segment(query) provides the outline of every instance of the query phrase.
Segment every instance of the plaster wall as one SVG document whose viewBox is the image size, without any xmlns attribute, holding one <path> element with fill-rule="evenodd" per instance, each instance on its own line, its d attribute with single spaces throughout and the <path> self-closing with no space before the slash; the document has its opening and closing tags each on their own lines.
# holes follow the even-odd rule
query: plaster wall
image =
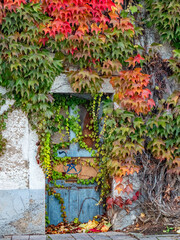
<svg viewBox="0 0 180 240">
<path fill-rule="evenodd" d="M 37 150 L 36 141 L 37 143 L 38 138 L 36 134 L 29 125 L 27 117 L 21 110 L 15 110 L 8 113 L 8 118 L 6 121 L 6 130 L 3 131 L 3 136 L 7 141 L 5 154 L 0 157 L 0 235 L 25 234 L 45 234 L 45 178 L 43 173 L 35 158 Z M 9 105 L 11 105 L 15 102 L 11 100 L 6 100 L 6 103 L 0 108 L 0 114 L 1 114 L 8 109 Z M 5 89 L 1 88 L 0 92 L 5 94 Z"/>
</svg>

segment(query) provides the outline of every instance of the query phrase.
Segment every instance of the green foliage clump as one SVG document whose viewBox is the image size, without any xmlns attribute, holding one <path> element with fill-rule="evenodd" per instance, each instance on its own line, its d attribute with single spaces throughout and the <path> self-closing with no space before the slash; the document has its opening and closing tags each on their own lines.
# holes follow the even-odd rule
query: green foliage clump
<svg viewBox="0 0 180 240">
<path fill-rule="evenodd" d="M 108 167 L 107 170 L 109 175 L 114 176 L 122 177 L 128 174 L 140 171 L 136 161 L 138 156 L 145 152 L 151 155 L 151 157 L 161 162 L 165 161 L 170 173 L 171 172 L 179 174 L 180 170 L 179 166 L 180 144 L 180 136 L 179 138 L 180 131 L 179 127 L 180 121 L 179 112 L 180 114 L 180 93 L 178 92 L 171 95 L 167 101 L 163 101 L 157 110 L 153 114 L 153 112 L 146 116 L 141 116 L 137 117 L 134 113 L 119 109 L 114 109 L 113 104 L 111 101 L 106 102 L 104 112 L 108 117 L 106 124 L 106 129 L 104 135 L 104 144 L 102 147 L 106 153 L 104 157 Z"/>
<path fill-rule="evenodd" d="M 170 68 L 172 69 L 173 73 L 172 78 L 176 79 L 179 83 L 180 81 L 180 50 L 176 49 L 177 50 L 173 50 L 174 56 L 174 57 L 168 60 Z"/>
<path fill-rule="evenodd" d="M 61 71 L 62 66 L 61 61 L 55 59 L 49 50 L 46 49 L 40 41 L 43 36 L 42 25 L 48 23 L 49 18 L 41 12 L 40 4 L 24 4 L 14 12 L 7 12 L 0 26 L 0 72 L 1 70 L 0 84 L 8 89 L 10 93 L 10 98 L 14 97 L 18 106 L 28 113 L 32 113 L 40 111 L 45 113 L 47 116 L 51 114 L 49 103 L 51 99 L 48 93 L 55 78 Z"/>
<path fill-rule="evenodd" d="M 167 41 L 171 43 L 174 47 L 179 48 L 180 48 L 180 5 L 179 1 L 175 0 L 146 0 L 147 8 L 149 12 L 151 20 L 150 20 L 148 24 L 149 26 L 154 25 L 157 29 L 158 30 L 163 41 Z"/>
<path fill-rule="evenodd" d="M 7 111 L 2 114 L 0 114 L 0 155 L 1 157 L 4 153 L 6 149 L 6 139 L 3 137 L 2 132 L 2 131 L 6 129 L 6 127 L 5 118 L 6 120 L 8 116 L 8 112 Z M 4 105 L 5 101 L 5 100 L 2 94 L 0 94 L 0 109 L 1 111 L 1 106 Z"/>
</svg>

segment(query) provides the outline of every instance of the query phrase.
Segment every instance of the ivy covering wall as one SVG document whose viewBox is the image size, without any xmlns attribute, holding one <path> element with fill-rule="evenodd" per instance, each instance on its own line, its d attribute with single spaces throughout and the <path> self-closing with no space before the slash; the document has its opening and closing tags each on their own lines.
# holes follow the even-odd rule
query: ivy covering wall
<svg viewBox="0 0 180 240">
<path fill-rule="evenodd" d="M 180 145 L 179 130 L 180 122 L 179 111 L 180 93 L 176 91 L 166 99 L 162 99 L 164 94 L 157 94 L 156 105 L 152 96 L 151 86 L 154 85 L 154 91 L 159 92 L 164 80 L 162 73 L 154 78 L 151 58 L 143 51 L 142 47 L 134 44 L 134 40 L 143 33 L 143 29 L 138 27 L 137 20 L 143 6 L 132 1 L 127 2 L 122 0 L 115 1 L 107 0 L 95 1 L 73 0 L 54 1 L 56 0 L 40 1 L 33 0 L 28 3 L 24 0 L 12 1 L 4 0 L 0 5 L 0 85 L 8 90 L 5 95 L 0 96 L 1 106 L 6 98 L 11 98 L 15 100 L 13 108 L 21 108 L 27 115 L 32 126 L 36 131 L 39 137 L 37 162 L 41 165 L 49 180 L 67 179 L 54 171 L 54 166 L 59 162 L 68 163 L 69 158 L 60 159 L 56 155 L 57 148 L 71 143 L 62 142 L 57 146 L 52 146 L 51 137 L 54 131 L 65 129 L 67 133 L 71 128 L 76 134 L 76 139 L 72 141 L 78 141 L 81 147 L 91 151 L 83 141 L 82 129 L 76 120 L 69 116 L 68 107 L 79 101 L 66 98 L 55 99 L 58 97 L 49 93 L 55 77 L 64 71 L 68 72 L 68 78 L 74 92 L 83 93 L 89 93 L 94 97 L 89 108 L 92 119 L 92 123 L 88 127 L 93 130 L 90 137 L 95 141 L 97 152 L 91 154 L 101 169 L 95 180 L 101 189 L 102 202 L 110 194 L 110 177 L 114 176 L 119 182 L 117 189 L 119 193 L 123 191 L 128 193 L 134 190 L 131 184 L 124 190 L 121 183 L 124 176 L 141 171 L 144 167 L 144 155 L 148 155 L 153 164 L 157 163 L 165 167 L 167 175 L 177 176 L 180 172 Z M 180 36 L 180 20 L 179 16 L 180 4 L 176 1 L 152 1 L 146 1 L 145 7 L 149 19 L 141 19 L 143 25 L 148 28 L 152 22 L 164 43 L 166 41 L 173 46 L 172 58 L 165 61 L 161 59 L 163 63 L 160 67 L 161 72 L 167 72 L 166 76 L 176 82 L 180 80 L 180 48 L 179 44 Z M 100 121 L 97 117 L 102 96 L 97 95 L 101 88 L 103 83 L 108 77 L 115 91 L 114 100 L 103 99 L 104 108 L 101 121 L 104 121 L 103 129 L 100 133 L 98 127 Z M 9 114 L 5 113 L 0 116 L 0 156 L 5 150 L 5 140 L 2 136 L 2 132 L 5 128 L 5 120 Z M 109 209 L 115 204 L 121 207 L 130 204 L 138 198 L 137 193 L 134 198 L 125 203 L 108 197 L 107 205 Z M 67 112 L 67 118 L 63 117 L 58 111 L 62 108 Z M 177 194 L 170 193 L 171 202 L 175 201 Z M 164 189 L 160 194 L 165 195 L 166 182 Z M 62 206 L 63 216 L 65 221 L 66 215 Z M 58 194 L 58 199 L 62 204 L 62 200 Z M 82 104 L 88 104 L 83 99 Z M 69 71 L 72 66 L 75 70 Z M 158 53 L 154 51 L 153 57 Z"/>
</svg>

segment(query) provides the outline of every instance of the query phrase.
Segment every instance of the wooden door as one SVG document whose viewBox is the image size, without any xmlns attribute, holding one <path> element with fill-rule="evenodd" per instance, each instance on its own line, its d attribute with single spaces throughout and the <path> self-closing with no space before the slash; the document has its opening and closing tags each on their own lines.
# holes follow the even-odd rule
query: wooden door
<svg viewBox="0 0 180 240">
<path fill-rule="evenodd" d="M 66 188 L 55 188 L 56 192 L 61 194 L 61 196 L 64 200 L 64 205 L 66 208 L 67 220 L 70 222 L 74 220 L 74 218 L 78 218 L 80 222 L 87 222 L 91 219 L 92 220 L 95 215 L 103 214 L 102 213 L 102 206 L 98 205 L 95 205 L 98 203 L 99 199 L 99 192 L 96 191 L 96 184 L 82 185 L 83 184 L 72 183 L 68 183 L 60 180 L 56 183 L 62 185 Z M 57 224 L 63 221 L 61 214 L 59 201 L 52 195 L 48 197 L 47 203 L 47 207 L 50 224 L 58 225 Z"/>
<path fill-rule="evenodd" d="M 56 180 L 56 185 L 63 185 L 63 188 L 57 188 L 52 185 L 54 184 L 49 184 L 50 188 L 52 187 L 56 192 L 61 194 L 61 196 L 64 200 L 64 205 L 66 209 L 67 220 L 70 222 L 74 220 L 74 218 L 78 218 L 80 222 L 84 223 L 92 220 L 95 215 L 101 215 L 103 211 L 102 206 L 98 205 L 100 198 L 100 192 L 96 190 L 98 185 L 95 183 L 86 185 L 82 184 L 78 184 L 78 183 L 71 180 L 67 182 L 62 180 Z M 73 174 L 77 175 L 81 179 L 89 179 L 97 175 L 98 170 L 92 167 L 86 163 L 85 165 L 77 164 L 70 162 L 67 166 L 63 166 L 63 164 L 57 165 L 54 169 L 59 172 L 63 172 L 67 174 Z M 80 149 L 78 143 L 74 143 L 70 145 L 69 149 L 59 149 L 57 152 L 58 157 L 62 157 L 67 156 L 73 159 L 78 157 L 82 161 L 87 162 L 91 161 L 91 152 L 84 149 Z M 61 206 L 58 200 L 53 195 L 49 196 L 47 195 L 46 201 L 47 209 L 48 216 L 51 224 L 57 225 L 59 223 L 63 221 L 61 214 Z M 75 138 L 75 133 L 70 129 L 70 140 Z M 76 109 L 69 108 L 70 114 L 75 115 Z"/>
</svg>

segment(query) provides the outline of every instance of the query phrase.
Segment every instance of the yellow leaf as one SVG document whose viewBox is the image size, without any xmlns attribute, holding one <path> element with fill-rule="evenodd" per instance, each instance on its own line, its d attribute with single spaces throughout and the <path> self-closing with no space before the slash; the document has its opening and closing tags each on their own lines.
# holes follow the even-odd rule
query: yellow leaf
<svg viewBox="0 0 180 240">
<path fill-rule="evenodd" d="M 120 193 L 120 192 L 124 190 L 124 185 L 122 184 L 118 184 L 115 188 L 116 191 L 117 189 L 118 193 L 119 195 Z"/>
<path fill-rule="evenodd" d="M 144 218 L 145 216 L 144 212 L 143 214 L 142 212 L 140 215 L 141 218 Z"/>
<path fill-rule="evenodd" d="M 107 232 L 109 229 L 110 228 L 106 225 L 105 225 L 101 228 L 101 232 Z"/>
<path fill-rule="evenodd" d="M 88 223 L 79 225 L 79 227 L 85 230 L 87 230 L 91 229 L 96 228 L 99 223 L 97 221 L 93 220 L 92 222 L 90 219 Z"/>
</svg>

